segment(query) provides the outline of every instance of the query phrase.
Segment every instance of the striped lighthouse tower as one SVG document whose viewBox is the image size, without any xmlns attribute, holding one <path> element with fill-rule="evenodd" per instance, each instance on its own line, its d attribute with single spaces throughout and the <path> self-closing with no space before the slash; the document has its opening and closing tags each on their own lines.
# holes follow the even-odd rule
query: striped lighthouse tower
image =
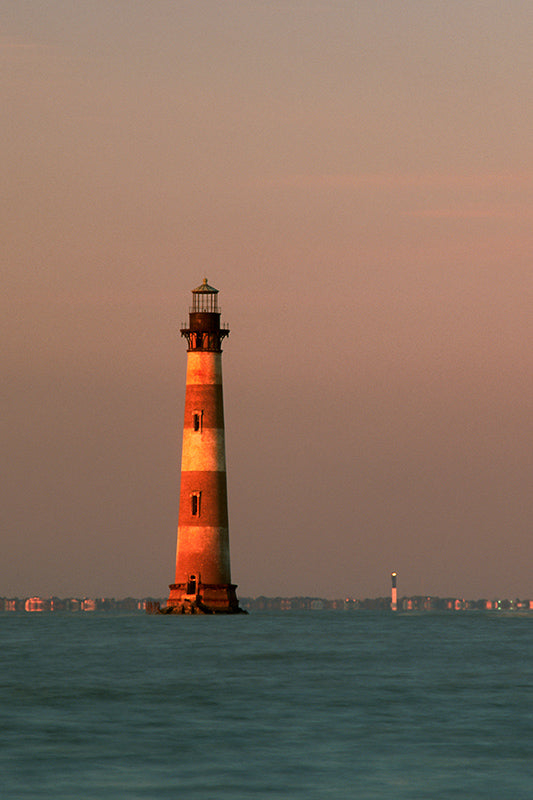
<svg viewBox="0 0 533 800">
<path fill-rule="evenodd" d="M 392 571 L 391 576 L 391 611 L 397 611 L 397 573 Z"/>
<path fill-rule="evenodd" d="M 188 347 L 177 546 L 175 583 L 170 585 L 170 593 L 167 606 L 174 613 L 236 613 L 240 611 L 236 594 L 236 585 L 231 584 L 224 428 L 221 347 L 222 340 L 229 335 L 229 327 L 220 325 L 220 311 L 217 298 L 219 292 L 205 280 L 199 287 L 192 290 L 193 302 L 190 310 L 188 327 L 181 328 L 181 334 L 187 341 Z"/>
</svg>

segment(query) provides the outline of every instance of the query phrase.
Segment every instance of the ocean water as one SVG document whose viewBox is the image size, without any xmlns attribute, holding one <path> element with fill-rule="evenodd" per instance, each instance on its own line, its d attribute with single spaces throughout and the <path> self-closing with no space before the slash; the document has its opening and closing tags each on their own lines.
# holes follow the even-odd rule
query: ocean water
<svg viewBox="0 0 533 800">
<path fill-rule="evenodd" d="M 405 615 L 316 611 L 218 617 L 85 614 L 2 614 L 0 618 L 0 796 L 7 799 L 100 800 L 171 800 L 246 800 L 254 798 L 273 800 L 530 800 L 533 796 L 533 616 L 504 616 L 479 614 Z"/>
</svg>

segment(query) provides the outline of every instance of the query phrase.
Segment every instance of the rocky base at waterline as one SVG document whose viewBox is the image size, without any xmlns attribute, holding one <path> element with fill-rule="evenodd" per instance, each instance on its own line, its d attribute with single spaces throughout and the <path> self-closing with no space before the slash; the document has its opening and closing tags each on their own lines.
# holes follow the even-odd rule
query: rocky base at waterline
<svg viewBox="0 0 533 800">
<path fill-rule="evenodd" d="M 151 614 L 169 615 L 218 614 L 248 614 L 246 610 L 241 608 L 213 609 L 205 605 L 199 599 L 191 600 L 185 599 L 176 605 L 161 607 L 159 603 L 154 601 L 146 601 L 146 613 Z"/>
</svg>

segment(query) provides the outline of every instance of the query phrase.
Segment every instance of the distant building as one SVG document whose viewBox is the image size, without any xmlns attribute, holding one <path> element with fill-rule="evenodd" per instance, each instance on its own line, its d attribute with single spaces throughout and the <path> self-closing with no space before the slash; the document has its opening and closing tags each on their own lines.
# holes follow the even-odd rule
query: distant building
<svg viewBox="0 0 533 800">
<path fill-rule="evenodd" d="M 38 597 L 31 597 L 26 600 L 24 608 L 28 612 L 42 612 L 44 609 L 44 602 L 42 598 Z"/>
</svg>

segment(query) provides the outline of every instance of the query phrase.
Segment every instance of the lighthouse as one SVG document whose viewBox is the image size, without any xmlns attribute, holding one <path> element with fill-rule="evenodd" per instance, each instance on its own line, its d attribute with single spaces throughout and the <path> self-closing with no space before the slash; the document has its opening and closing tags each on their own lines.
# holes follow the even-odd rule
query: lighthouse
<svg viewBox="0 0 533 800">
<path fill-rule="evenodd" d="M 391 611 L 397 611 L 397 573 L 392 571 L 391 576 Z"/>
<path fill-rule="evenodd" d="M 231 583 L 222 376 L 222 341 L 230 335 L 228 325 L 221 325 L 217 290 L 204 279 L 203 283 L 193 291 L 188 325 L 181 328 L 181 336 L 187 340 L 187 365 L 176 561 L 175 582 L 171 585 L 166 613 L 240 613 L 235 584 Z"/>
</svg>

